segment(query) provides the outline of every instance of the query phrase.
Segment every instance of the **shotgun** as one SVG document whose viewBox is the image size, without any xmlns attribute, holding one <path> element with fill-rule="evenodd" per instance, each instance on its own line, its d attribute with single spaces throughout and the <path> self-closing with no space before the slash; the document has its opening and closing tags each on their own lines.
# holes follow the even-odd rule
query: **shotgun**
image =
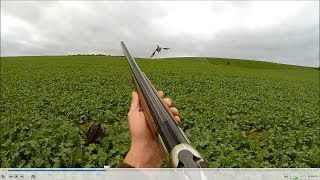
<svg viewBox="0 0 320 180">
<path fill-rule="evenodd" d="M 133 74 L 133 79 L 139 98 L 142 109 L 147 121 L 148 126 L 151 132 L 158 141 L 166 155 L 168 163 L 171 168 L 206 168 L 206 164 L 198 151 L 190 145 L 190 143 L 186 136 L 180 127 L 175 123 L 173 115 L 168 106 L 163 102 L 162 98 L 157 95 L 157 91 L 146 75 L 142 72 L 134 59 L 130 54 L 124 43 L 125 42 L 121 42 L 122 49 L 125 56 L 128 61 L 130 67 Z"/>
</svg>

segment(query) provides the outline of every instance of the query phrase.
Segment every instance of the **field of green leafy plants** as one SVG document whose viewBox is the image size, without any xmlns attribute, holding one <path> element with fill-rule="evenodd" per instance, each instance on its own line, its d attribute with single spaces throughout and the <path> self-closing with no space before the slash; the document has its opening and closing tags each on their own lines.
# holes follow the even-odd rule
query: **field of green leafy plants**
<svg viewBox="0 0 320 180">
<path fill-rule="evenodd" d="M 313 68 L 284 65 L 264 62 L 207 58 L 175 58 L 154 60 L 144 59 L 137 59 L 138 64 L 157 88 L 164 91 L 166 95 L 174 100 L 174 106 L 180 110 L 182 126 L 193 146 L 201 152 L 210 168 L 211 167 L 320 167 L 320 152 L 319 71 Z M 1 57 L 1 102 L 0 163 L 2 168 L 7 167 L 102 167 L 107 164 L 113 167 L 122 161 L 131 144 L 126 117 L 130 103 L 131 93 L 134 89 L 130 70 L 125 58 L 121 57 L 93 56 L 52 56 L 50 57 Z M 100 122 L 106 135 L 100 144 L 85 145 L 85 133 L 92 122 Z"/>
</svg>

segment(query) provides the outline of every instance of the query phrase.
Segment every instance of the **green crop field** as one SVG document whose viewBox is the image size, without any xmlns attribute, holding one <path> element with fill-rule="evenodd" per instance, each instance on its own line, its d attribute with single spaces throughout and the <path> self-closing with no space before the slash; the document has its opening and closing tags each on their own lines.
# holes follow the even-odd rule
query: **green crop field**
<svg viewBox="0 0 320 180">
<path fill-rule="evenodd" d="M 166 95 L 174 100 L 174 106 L 179 109 L 182 121 L 181 125 L 193 146 L 201 152 L 210 167 L 320 167 L 319 86 L 319 71 L 313 68 L 301 67 L 254 61 L 207 58 L 174 58 L 153 60 L 145 59 L 137 59 L 138 64 L 157 88 L 164 91 Z M 121 57 L 95 56 L 70 56 L 56 57 L 1 57 L 1 108 L 0 159 L 1 167 L 102 167 L 107 164 L 113 167 L 122 161 L 131 144 L 126 117 L 130 104 L 131 93 L 134 89 L 130 70 L 125 58 Z M 94 122 L 101 123 L 106 135 L 100 144 L 85 145 L 85 134 L 89 125 Z"/>
</svg>

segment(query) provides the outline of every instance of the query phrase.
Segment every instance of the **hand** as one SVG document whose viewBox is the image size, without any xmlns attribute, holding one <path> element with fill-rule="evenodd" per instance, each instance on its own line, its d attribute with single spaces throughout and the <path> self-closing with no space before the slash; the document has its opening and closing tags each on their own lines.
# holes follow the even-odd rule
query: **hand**
<svg viewBox="0 0 320 180">
<path fill-rule="evenodd" d="M 131 137 L 131 147 L 129 151 L 124 160 L 124 162 L 134 167 L 139 168 L 159 168 L 165 158 L 164 152 L 162 150 L 156 139 L 152 134 L 148 127 L 146 119 L 144 115 L 143 111 L 140 111 L 141 108 L 138 95 L 135 91 L 132 94 L 132 101 L 130 109 L 128 113 L 129 128 Z M 164 98 L 163 100 L 170 108 L 174 116 L 176 124 L 180 123 L 180 119 L 178 110 L 174 107 L 171 107 L 173 101 L 169 98 Z M 158 95 L 162 98 L 164 94 L 162 91 L 158 91 Z"/>
</svg>

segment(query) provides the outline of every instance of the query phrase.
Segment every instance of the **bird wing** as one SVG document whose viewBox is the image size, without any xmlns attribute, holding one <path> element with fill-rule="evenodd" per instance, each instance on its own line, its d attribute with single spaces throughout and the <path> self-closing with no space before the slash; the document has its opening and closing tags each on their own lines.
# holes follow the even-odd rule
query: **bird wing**
<svg viewBox="0 0 320 180">
<path fill-rule="evenodd" d="M 155 54 L 156 50 L 151 54 L 150 58 L 152 58 Z"/>
<path fill-rule="evenodd" d="M 162 48 L 166 50 L 171 49 L 169 48 Z"/>
</svg>

